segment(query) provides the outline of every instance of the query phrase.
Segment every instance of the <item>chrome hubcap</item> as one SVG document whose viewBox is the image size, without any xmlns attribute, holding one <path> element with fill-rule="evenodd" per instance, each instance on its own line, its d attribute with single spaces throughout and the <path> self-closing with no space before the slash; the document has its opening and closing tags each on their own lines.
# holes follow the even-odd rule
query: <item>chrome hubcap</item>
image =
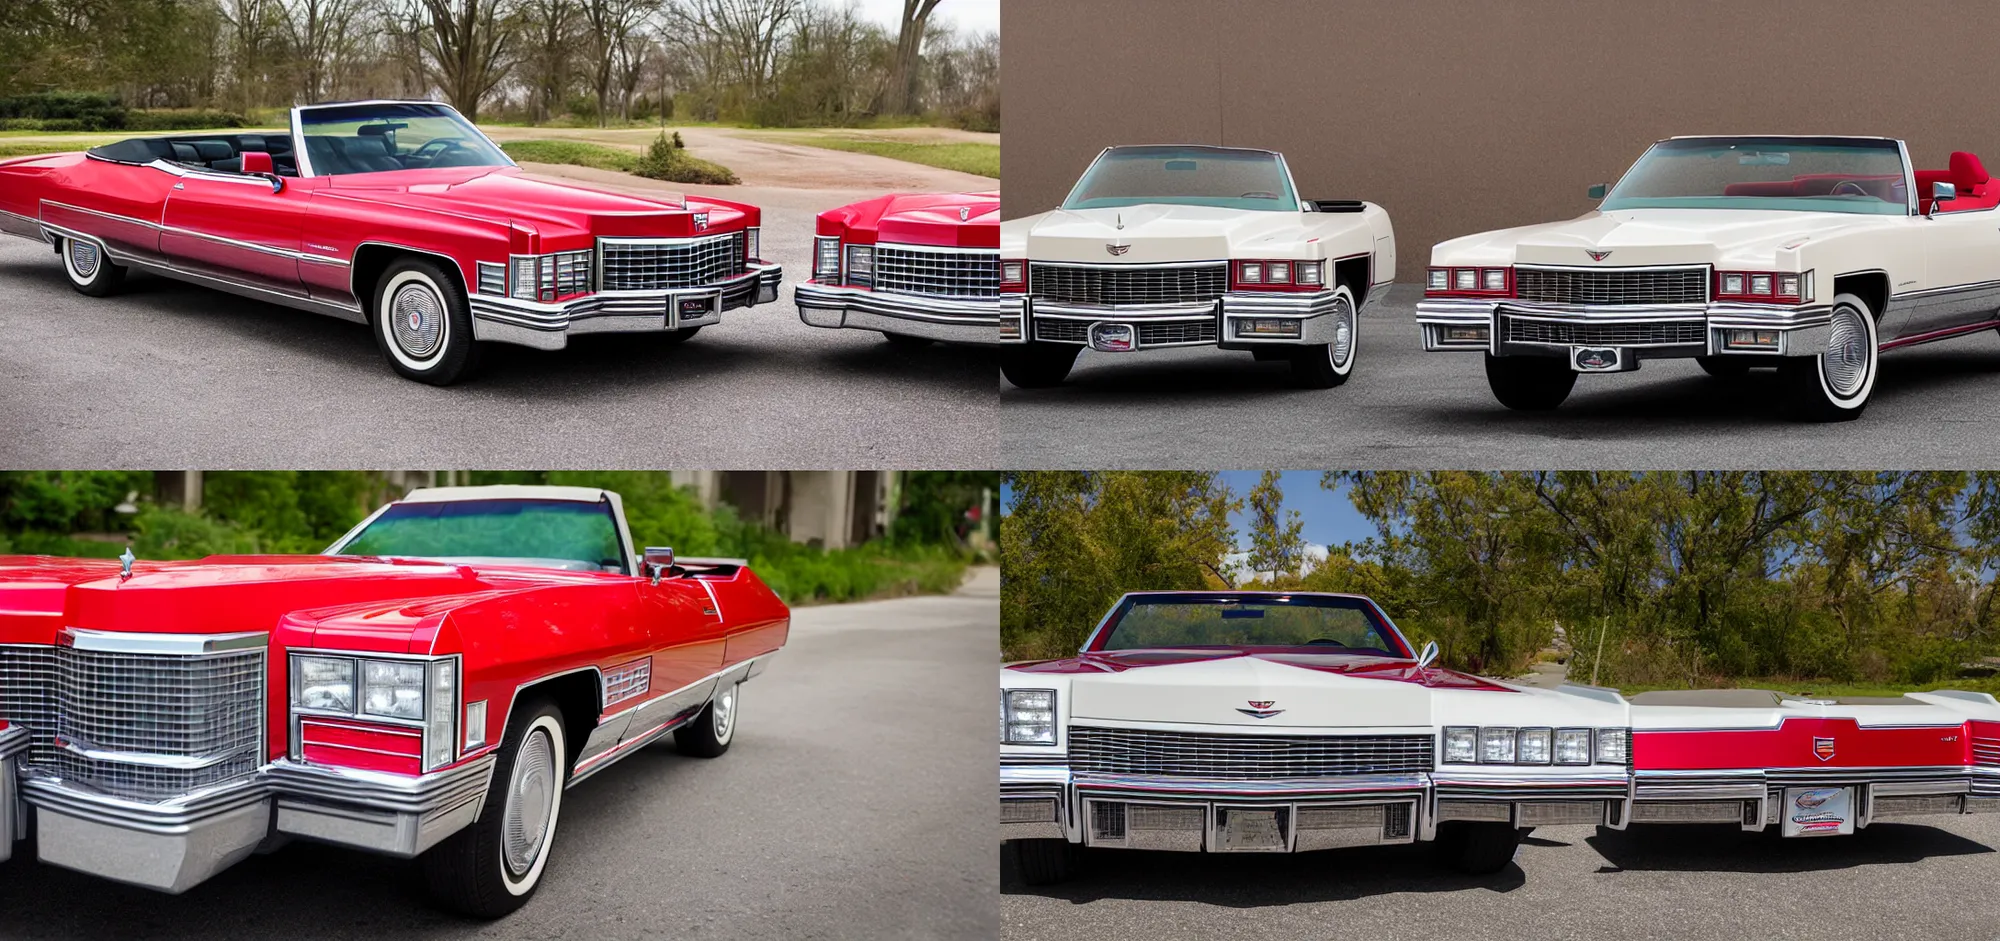
<svg viewBox="0 0 2000 941">
<path fill-rule="evenodd" d="M 1330 345 L 1332 360 L 1335 366 L 1344 366 L 1351 355 L 1354 338 L 1354 313 L 1350 305 L 1343 300 L 1337 303 L 1334 313 L 1334 337 Z"/>
<path fill-rule="evenodd" d="M 84 241 L 72 239 L 69 243 L 69 257 L 75 273 L 85 279 L 91 278 L 97 270 L 100 260 L 100 254 L 96 245 Z"/>
<path fill-rule="evenodd" d="M 553 745 L 546 731 L 538 728 L 530 731 L 520 746 L 508 792 L 503 823 L 503 853 L 507 867 L 517 877 L 526 874 L 533 866 L 546 839 L 557 786 Z"/>
<path fill-rule="evenodd" d="M 716 738 L 720 740 L 727 740 L 730 735 L 733 723 L 734 702 L 736 689 L 731 687 L 715 700 L 712 711 Z"/>
<path fill-rule="evenodd" d="M 1832 316 L 1828 350 L 1822 356 L 1822 371 L 1828 386 L 1842 399 L 1852 395 L 1861 387 L 1867 376 L 1869 351 L 1867 325 L 1862 319 L 1865 315 L 1851 307 L 1840 307 L 1835 310 Z"/>
<path fill-rule="evenodd" d="M 429 357 L 437 351 L 443 339 L 443 309 L 437 295 L 426 286 L 419 284 L 405 284 L 397 289 L 391 300 L 390 320 L 394 337 L 399 347 L 411 357 L 419 359 Z"/>
</svg>

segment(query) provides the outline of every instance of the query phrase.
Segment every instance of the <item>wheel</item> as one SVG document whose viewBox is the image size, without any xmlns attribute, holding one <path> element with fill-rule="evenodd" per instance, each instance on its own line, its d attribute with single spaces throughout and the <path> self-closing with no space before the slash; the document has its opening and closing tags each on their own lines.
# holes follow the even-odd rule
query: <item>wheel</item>
<svg viewBox="0 0 2000 941">
<path fill-rule="evenodd" d="M 1441 862 L 1453 869 L 1469 874 L 1483 875 L 1498 872 L 1511 863 L 1522 839 L 1530 832 L 1532 828 L 1517 828 L 1505 823 L 1489 822 L 1447 821 L 1438 825 L 1435 849 Z"/>
<path fill-rule="evenodd" d="M 1574 386 L 1576 375 L 1562 358 L 1527 356 L 1496 357 L 1489 353 L 1485 357 L 1486 374 L 1493 394 L 1504 405 L 1511 409 L 1529 411 L 1551 410 L 1562 404 Z"/>
<path fill-rule="evenodd" d="M 890 333 L 883 333 L 884 338 L 892 347 L 905 351 L 921 349 L 932 345 L 934 341 L 928 338 Z"/>
<path fill-rule="evenodd" d="M 114 293 L 123 282 L 127 269 L 110 261 L 98 243 L 75 239 L 61 238 L 58 246 L 63 258 L 65 271 L 73 288 L 84 296 L 103 297 Z"/>
<path fill-rule="evenodd" d="M 692 338 L 702 329 L 702 324 L 697 326 L 685 327 L 665 333 L 662 340 L 669 345 L 676 345 L 683 343 Z"/>
<path fill-rule="evenodd" d="M 476 350 L 469 307 L 461 287 L 434 262 L 416 258 L 406 258 L 392 264 L 377 282 L 372 319 L 378 344 L 394 369 L 406 378 L 443 387 L 469 374 L 476 363 Z"/>
<path fill-rule="evenodd" d="M 1779 373 L 1788 417 L 1798 421 L 1815 422 L 1847 421 L 1858 417 L 1865 408 L 1876 376 L 1879 347 L 1874 315 L 1864 300 L 1849 293 L 1834 297 L 1827 351 L 1816 357 L 1787 357 L 1780 362 Z"/>
<path fill-rule="evenodd" d="M 1051 387 L 1062 384 L 1083 347 L 1063 344 L 1032 342 L 1024 345 L 1003 348 L 1000 359 L 1001 370 L 1006 379 L 1017 387 L 1030 389 Z"/>
<path fill-rule="evenodd" d="M 1022 881 L 1029 885 L 1047 885 L 1067 881 L 1076 875 L 1081 850 L 1079 846 L 1063 839 L 1020 839 L 1007 841 L 1014 849 Z"/>
<path fill-rule="evenodd" d="M 1753 364 L 1747 357 L 1721 355 L 1696 357 L 1698 365 L 1711 377 L 1726 379 L 1735 379 L 1745 377 Z"/>
<path fill-rule="evenodd" d="M 546 865 L 556 829 L 569 765 L 562 715 L 555 704 L 545 700 L 524 704 L 509 725 L 479 819 L 428 850 L 419 861 L 431 897 L 443 907 L 474 917 L 497 918 L 520 908 L 536 890 Z"/>
<path fill-rule="evenodd" d="M 1352 371 L 1357 342 L 1357 320 L 1350 290 L 1343 285 L 1336 288 L 1332 310 L 1323 316 L 1331 318 L 1333 337 L 1331 343 L 1298 349 L 1291 355 L 1291 367 L 1294 384 L 1302 388 L 1322 389 L 1335 387 L 1345 382 Z"/>
<path fill-rule="evenodd" d="M 682 754 L 697 757 L 710 758 L 719 757 L 727 751 L 733 738 L 733 730 L 740 698 L 740 682 L 720 689 L 694 720 L 674 732 L 676 749 Z"/>
</svg>

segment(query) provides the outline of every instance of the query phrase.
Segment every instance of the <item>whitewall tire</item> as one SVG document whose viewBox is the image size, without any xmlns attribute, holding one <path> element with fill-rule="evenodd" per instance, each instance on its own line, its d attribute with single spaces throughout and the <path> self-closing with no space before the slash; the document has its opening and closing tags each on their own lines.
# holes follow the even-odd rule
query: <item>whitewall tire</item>
<svg viewBox="0 0 2000 941">
<path fill-rule="evenodd" d="M 1875 313 L 1864 300 L 1853 294 L 1839 294 L 1834 299 L 1826 351 L 1818 356 L 1786 358 L 1780 365 L 1780 381 L 1784 388 L 1786 409 L 1790 417 L 1800 421 L 1829 422 L 1852 420 L 1860 415 L 1868 403 L 1878 371 L 1879 343 Z"/>
<path fill-rule="evenodd" d="M 539 885 L 552 850 L 569 770 L 569 754 L 562 714 L 554 704 L 542 701 L 522 704 L 522 711 L 510 724 L 479 819 L 431 848 L 420 859 L 426 883 L 433 898 L 442 906 L 474 917 L 498 918 L 523 906 Z"/>
<path fill-rule="evenodd" d="M 708 758 L 718 757 L 728 750 L 736 727 L 741 697 L 741 683 L 733 683 L 718 687 L 708 704 L 697 717 L 674 733 L 677 750 L 686 755 Z"/>
<path fill-rule="evenodd" d="M 74 289 L 87 296 L 102 297 L 114 293 L 124 280 L 127 269 L 112 262 L 100 243 L 88 240 L 59 237 L 57 248 L 62 257 L 66 276 Z"/>
<path fill-rule="evenodd" d="M 1293 351 L 1291 364 L 1294 383 L 1303 388 L 1325 389 L 1335 387 L 1344 383 L 1352 372 L 1358 345 L 1358 313 L 1350 289 L 1343 284 L 1336 288 L 1332 309 L 1322 316 L 1330 326 L 1332 336 L 1327 344 L 1304 347 Z"/>
<path fill-rule="evenodd" d="M 412 257 L 392 263 L 377 283 L 372 306 L 372 323 L 377 343 L 393 368 L 406 378 L 435 385 L 448 385 L 469 373 L 474 364 L 476 351 L 468 303 L 456 280 L 433 261 Z"/>
</svg>

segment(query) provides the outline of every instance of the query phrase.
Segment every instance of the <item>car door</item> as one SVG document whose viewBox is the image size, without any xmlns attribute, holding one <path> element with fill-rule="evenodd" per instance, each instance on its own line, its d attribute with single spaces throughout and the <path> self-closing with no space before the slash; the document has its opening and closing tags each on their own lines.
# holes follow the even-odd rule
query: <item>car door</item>
<svg viewBox="0 0 2000 941">
<path fill-rule="evenodd" d="M 625 730 L 626 740 L 645 735 L 660 724 L 706 702 L 713 685 L 706 682 L 722 669 L 725 646 L 725 631 L 713 599 L 697 579 L 667 576 L 654 585 L 650 579 L 640 579 L 638 589 L 652 652 L 649 699 Z"/>
<path fill-rule="evenodd" d="M 1943 210 L 1920 222 L 1924 249 L 1926 291 L 1908 300 L 1911 315 L 1898 332 L 1906 338 L 1967 327 L 1992 321 L 2000 307 L 2000 210 L 1985 208 L 1955 212 Z"/>
<path fill-rule="evenodd" d="M 169 190 L 162 220 L 161 250 L 169 263 L 185 270 L 290 295 L 303 293 L 298 260 L 309 191 L 288 181 L 279 187 L 268 177 L 232 173 L 195 171 L 187 173 Z"/>
</svg>

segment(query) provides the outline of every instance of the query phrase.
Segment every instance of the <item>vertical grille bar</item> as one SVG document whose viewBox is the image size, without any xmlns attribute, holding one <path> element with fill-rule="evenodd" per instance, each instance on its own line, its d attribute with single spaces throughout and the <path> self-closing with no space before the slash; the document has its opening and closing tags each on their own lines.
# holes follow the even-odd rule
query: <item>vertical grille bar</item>
<svg viewBox="0 0 2000 941">
<path fill-rule="evenodd" d="M 998 298 L 998 252 L 954 249 L 918 249 L 878 244 L 875 254 L 876 290 L 953 297 Z"/>
<path fill-rule="evenodd" d="M 1033 263 L 1030 267 L 1030 292 L 1034 298 L 1059 302 L 1102 305 L 1123 305 L 1212 302 L 1226 293 L 1227 267 L 1226 263 L 1124 268 Z"/>
<path fill-rule="evenodd" d="M 670 242 L 639 239 L 600 239 L 598 244 L 602 270 L 600 281 L 603 290 L 675 290 L 713 284 L 747 272 L 745 236 L 741 231 L 690 240 Z"/>
<path fill-rule="evenodd" d="M 1547 269 L 1522 266 L 1516 268 L 1516 294 L 1522 300 L 1591 305 L 1692 304 L 1707 302 L 1709 290 L 1709 270 L 1704 267 L 1640 270 L 1603 269 L 1594 270 Z"/>
<path fill-rule="evenodd" d="M 1187 733 L 1071 726 L 1069 731 L 1071 768 L 1080 772 L 1212 777 L 1226 779 L 1263 779 L 1429 771 L 1433 766 L 1434 744 L 1430 735 L 1348 736 L 1287 736 Z"/>
</svg>

